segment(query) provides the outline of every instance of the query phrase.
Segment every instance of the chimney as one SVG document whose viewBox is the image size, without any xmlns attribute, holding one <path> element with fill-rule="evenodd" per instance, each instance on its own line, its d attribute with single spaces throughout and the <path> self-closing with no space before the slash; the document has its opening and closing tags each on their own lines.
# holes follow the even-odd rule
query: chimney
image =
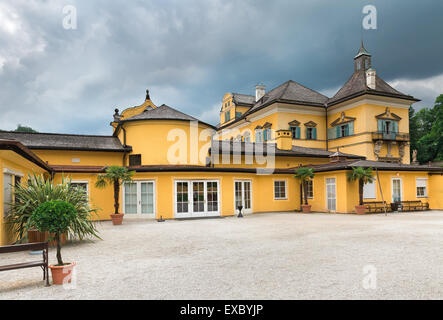
<svg viewBox="0 0 443 320">
<path fill-rule="evenodd" d="M 292 150 L 292 135 L 290 130 L 285 130 L 281 129 L 276 131 L 276 136 L 277 148 L 281 150 Z"/>
<path fill-rule="evenodd" d="M 336 162 L 342 162 L 347 160 L 347 157 L 343 154 L 340 152 L 338 151 L 333 154 L 329 156 L 330 160 L 331 163 Z"/>
<path fill-rule="evenodd" d="M 256 102 L 260 100 L 265 94 L 266 93 L 265 89 L 266 90 L 264 85 L 260 84 L 256 85 Z"/>
<path fill-rule="evenodd" d="M 376 88 L 376 70 L 371 68 L 366 71 L 366 83 L 369 88 L 375 90 Z"/>
</svg>

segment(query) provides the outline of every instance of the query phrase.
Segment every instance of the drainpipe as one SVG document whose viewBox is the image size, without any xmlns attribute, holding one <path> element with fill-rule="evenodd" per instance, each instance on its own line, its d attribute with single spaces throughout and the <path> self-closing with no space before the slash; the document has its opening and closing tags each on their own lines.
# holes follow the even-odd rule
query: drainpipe
<svg viewBox="0 0 443 320">
<path fill-rule="evenodd" d="M 123 166 L 127 165 L 126 164 L 127 151 L 126 148 L 127 147 L 126 144 L 126 131 L 124 127 L 122 125 L 121 128 L 123 132 L 123 145 L 124 149 L 123 160 Z"/>
<path fill-rule="evenodd" d="M 326 121 L 326 126 L 325 124 L 326 131 L 326 150 L 327 152 L 329 148 L 328 145 L 328 118 L 327 109 L 327 105 L 325 102 L 324 107 L 325 105 Z"/>
</svg>

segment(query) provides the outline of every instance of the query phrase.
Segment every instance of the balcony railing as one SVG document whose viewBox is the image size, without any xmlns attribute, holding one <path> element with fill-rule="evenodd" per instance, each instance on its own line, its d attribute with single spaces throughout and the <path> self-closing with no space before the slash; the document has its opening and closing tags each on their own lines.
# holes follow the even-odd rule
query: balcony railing
<svg viewBox="0 0 443 320">
<path fill-rule="evenodd" d="M 372 139 L 375 140 L 382 140 L 401 141 L 409 141 L 409 133 L 392 132 L 384 131 L 378 131 L 372 133 Z"/>
</svg>

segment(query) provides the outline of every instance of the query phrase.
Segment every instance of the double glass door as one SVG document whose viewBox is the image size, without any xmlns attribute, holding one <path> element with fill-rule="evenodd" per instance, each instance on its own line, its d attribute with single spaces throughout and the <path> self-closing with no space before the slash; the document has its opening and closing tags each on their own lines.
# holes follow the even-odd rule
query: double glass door
<svg viewBox="0 0 443 320">
<path fill-rule="evenodd" d="M 124 208 L 124 213 L 130 216 L 138 216 L 155 217 L 155 181 L 134 181 L 132 182 L 124 184 L 123 198 Z"/>
<path fill-rule="evenodd" d="M 235 195 L 235 212 L 239 213 L 238 212 L 238 207 L 241 206 L 243 207 L 242 213 L 251 213 L 251 181 L 245 180 L 239 180 L 234 182 L 235 184 L 235 191 L 234 189 Z"/>
<path fill-rule="evenodd" d="M 186 181 L 175 181 L 175 216 L 179 218 L 213 216 L 218 216 L 220 211 L 219 196 L 219 181 L 205 181 L 207 180 L 190 181 L 184 180 Z"/>
</svg>

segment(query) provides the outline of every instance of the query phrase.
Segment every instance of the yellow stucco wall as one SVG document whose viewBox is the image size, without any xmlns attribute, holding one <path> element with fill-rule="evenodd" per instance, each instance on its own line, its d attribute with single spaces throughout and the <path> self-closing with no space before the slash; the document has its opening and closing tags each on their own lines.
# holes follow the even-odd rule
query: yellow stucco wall
<svg viewBox="0 0 443 320">
<path fill-rule="evenodd" d="M 4 175 L 4 169 L 8 170 L 23 176 L 20 182 L 26 184 L 27 176 L 34 173 L 39 174 L 45 173 L 46 171 L 12 151 L 0 150 L 0 201 L 0 215 L 1 213 L 0 222 L 0 245 L 10 244 L 15 241 L 15 237 L 8 231 L 9 229 L 4 220 Z"/>
<path fill-rule="evenodd" d="M 185 121 L 158 120 L 154 121 L 138 121 L 128 122 L 124 124 L 126 131 L 126 143 L 133 148 L 132 154 L 141 154 L 142 160 L 142 165 L 153 165 L 186 164 L 205 165 L 208 154 L 208 150 L 211 144 L 211 135 L 215 132 L 208 126 L 199 122 L 197 127 L 194 122 Z"/>
<path fill-rule="evenodd" d="M 47 161 L 49 165 L 66 165 L 89 166 L 99 166 L 122 165 L 123 152 L 101 152 L 89 151 L 49 150 L 34 150 L 35 154 L 45 161 Z"/>
</svg>

